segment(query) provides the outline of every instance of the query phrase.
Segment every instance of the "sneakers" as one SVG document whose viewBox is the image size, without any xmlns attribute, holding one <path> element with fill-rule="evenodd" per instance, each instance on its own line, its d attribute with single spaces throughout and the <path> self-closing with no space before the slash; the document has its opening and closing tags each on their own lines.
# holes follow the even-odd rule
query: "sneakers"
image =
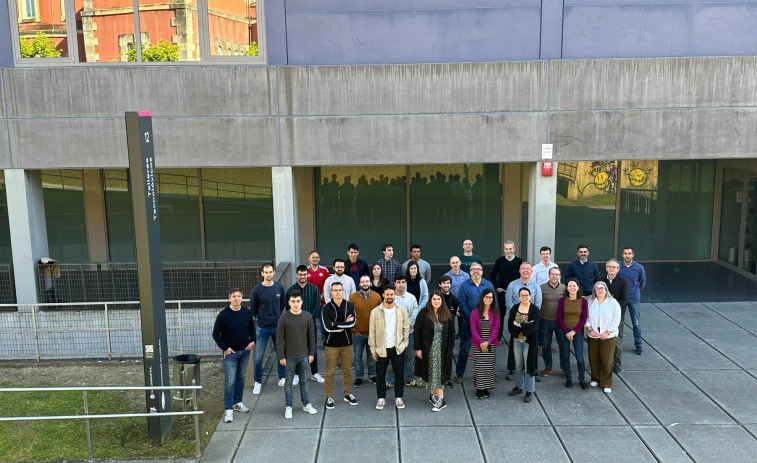
<svg viewBox="0 0 757 463">
<path fill-rule="evenodd" d="M 285 378 L 280 378 L 278 381 L 278 386 L 280 387 L 284 387 L 285 383 Z"/>
<path fill-rule="evenodd" d="M 328 409 L 334 409 L 335 405 L 335 403 L 334 399 L 329 397 L 329 398 L 326 399 L 325 403 L 325 407 Z"/>
<path fill-rule="evenodd" d="M 287 406 L 286 408 L 285 406 L 285 413 L 284 415 L 285 419 L 291 419 L 292 417 L 292 407 Z"/>
<path fill-rule="evenodd" d="M 515 396 L 524 392 L 524 389 L 520 388 L 516 386 L 509 392 L 508 393 L 509 396 Z"/>
<path fill-rule="evenodd" d="M 233 421 L 233 410 L 225 410 L 223 418 L 223 420 L 225 423 L 229 423 Z"/>
<path fill-rule="evenodd" d="M 638 355 L 642 355 L 643 353 L 642 347 L 640 346 L 636 346 L 636 354 Z"/>
<path fill-rule="evenodd" d="M 390 382 L 387 382 L 386 384 L 386 388 L 389 389 L 393 388 L 394 387 L 394 383 Z"/>
<path fill-rule="evenodd" d="M 604 388 L 603 391 L 604 393 L 609 394 L 612 392 L 611 388 Z"/>
<path fill-rule="evenodd" d="M 591 387 L 597 387 L 598 385 L 599 384 L 595 381 L 591 381 L 590 384 Z"/>
<path fill-rule="evenodd" d="M 449 379 L 444 385 L 445 388 L 453 388 L 453 384 L 451 380 L 450 382 Z"/>
<path fill-rule="evenodd" d="M 353 385 L 355 388 L 359 388 L 362 386 L 362 382 L 363 382 L 362 378 L 356 378 Z"/>
<path fill-rule="evenodd" d="M 408 381 L 405 382 L 405 386 L 410 387 L 418 387 L 418 385 L 415 379 Z"/>
<path fill-rule="evenodd" d="M 585 381 L 583 380 L 579 380 L 579 383 L 581 387 L 583 390 L 587 390 L 589 387 Z"/>
<path fill-rule="evenodd" d="M 446 408 L 447 405 L 444 397 L 436 402 L 432 408 L 432 412 L 436 412 L 440 411 L 445 408 Z"/>
<path fill-rule="evenodd" d="M 368 379 L 368 381 L 374 384 L 378 383 L 377 382 L 377 377 L 375 376 L 370 376 Z"/>
<path fill-rule="evenodd" d="M 546 377 L 550 375 L 553 370 L 549 366 L 542 371 L 541 376 Z"/>
<path fill-rule="evenodd" d="M 376 409 L 378 410 L 382 410 L 384 407 L 386 403 L 386 400 L 383 398 L 379 398 L 377 401 L 376 405 Z"/>
<path fill-rule="evenodd" d="M 293 386 L 297 386 L 299 383 L 299 376 L 297 375 L 296 374 L 293 378 L 292 384 Z"/>
<path fill-rule="evenodd" d="M 483 398 L 490 398 L 491 396 L 490 391 L 489 393 L 488 389 L 484 389 L 482 392 Z"/>
<path fill-rule="evenodd" d="M 313 407 L 311 403 L 306 404 L 308 405 L 303 406 L 303 411 L 311 415 L 313 415 L 317 414 L 317 410 Z"/>
<path fill-rule="evenodd" d="M 395 401 L 395 405 L 397 409 L 403 409 L 406 407 L 402 398 L 396 398 Z"/>
<path fill-rule="evenodd" d="M 532 392 L 526 392 L 524 399 L 524 402 L 527 403 L 531 403 L 532 401 Z"/>
<path fill-rule="evenodd" d="M 475 399 L 480 399 L 484 398 L 483 390 L 476 390 L 475 397 Z"/>
<path fill-rule="evenodd" d="M 325 382 L 325 378 L 324 378 L 319 374 L 321 373 L 316 372 L 316 373 L 310 376 L 310 380 L 313 381 L 320 383 L 324 383 Z"/>
<path fill-rule="evenodd" d="M 253 394 L 255 395 L 259 395 L 261 392 L 262 384 L 255 381 L 253 389 Z"/>
<path fill-rule="evenodd" d="M 463 380 L 463 376 L 459 374 L 455 376 L 455 382 L 458 384 L 462 384 Z"/>
<path fill-rule="evenodd" d="M 235 411 L 242 413 L 247 413 L 251 410 L 241 402 L 235 404 L 232 409 Z"/>
<path fill-rule="evenodd" d="M 345 396 L 344 397 L 344 401 L 350 404 L 351 405 L 358 405 L 358 402 L 354 395 L 350 394 Z"/>
<path fill-rule="evenodd" d="M 573 386 L 572 379 L 570 378 L 568 378 L 565 383 L 565 387 L 568 388 L 572 388 Z"/>
<path fill-rule="evenodd" d="M 438 397 L 434 394 L 430 394 L 429 397 L 429 402 L 433 405 L 435 405 L 438 399 Z"/>
</svg>

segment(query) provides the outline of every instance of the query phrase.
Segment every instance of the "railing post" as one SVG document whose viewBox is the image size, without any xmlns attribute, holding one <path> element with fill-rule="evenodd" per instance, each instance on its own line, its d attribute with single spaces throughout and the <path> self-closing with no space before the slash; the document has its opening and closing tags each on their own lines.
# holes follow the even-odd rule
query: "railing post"
<svg viewBox="0 0 757 463">
<path fill-rule="evenodd" d="M 178 300 L 178 321 L 180 349 L 181 354 L 185 354 L 184 350 L 183 327 L 182 304 L 182 302 Z"/>
<path fill-rule="evenodd" d="M 39 341 L 37 327 L 36 319 L 36 315 L 37 307 L 33 305 L 31 307 L 32 320 L 33 330 L 33 336 L 35 344 L 35 349 L 36 359 L 39 364 L 41 359 L 40 354 Z"/>
<path fill-rule="evenodd" d="M 200 437 L 199 422 L 198 415 L 194 415 L 195 438 L 196 446 L 196 456 L 199 457 L 201 456 L 201 450 Z M 193 404 L 193 410 L 196 411 L 198 410 L 197 395 L 197 389 L 192 389 L 193 396 L 192 400 Z M 192 386 L 196 386 L 196 380 L 192 378 Z"/>
<path fill-rule="evenodd" d="M 109 320 L 108 303 L 104 303 L 104 322 L 105 326 L 106 344 L 108 359 L 112 361 L 112 354 L 110 334 L 109 325 Z"/>
<path fill-rule="evenodd" d="M 88 460 L 90 461 L 94 460 L 93 456 L 91 440 L 90 425 L 90 420 L 88 417 L 85 421 L 86 436 L 87 444 L 88 456 Z M 85 415 L 89 415 L 87 391 L 83 389 L 83 399 L 84 409 Z"/>
</svg>

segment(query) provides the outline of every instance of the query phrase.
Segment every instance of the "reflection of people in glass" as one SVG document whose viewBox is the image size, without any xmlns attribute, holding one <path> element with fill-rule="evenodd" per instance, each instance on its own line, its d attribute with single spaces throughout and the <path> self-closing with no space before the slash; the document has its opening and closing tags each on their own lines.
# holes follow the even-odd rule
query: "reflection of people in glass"
<svg viewBox="0 0 757 463">
<path fill-rule="evenodd" d="M 323 178 L 323 183 L 321 187 L 322 205 L 322 209 L 327 217 L 329 216 L 333 208 L 336 208 L 338 200 L 339 186 L 336 179 L 338 175 L 333 174 L 330 182 L 328 178 Z"/>
<path fill-rule="evenodd" d="M 340 203 L 341 211 L 344 214 L 353 215 L 353 209 L 355 193 L 355 186 L 351 182 L 351 176 L 344 176 L 344 183 L 340 186 L 338 191 Z"/>
<path fill-rule="evenodd" d="M 54 303 L 58 302 L 54 281 L 55 279 L 59 279 L 61 275 L 59 266 L 57 261 L 48 257 L 44 257 L 38 260 L 40 265 L 45 287 L 45 303 Z"/>
</svg>

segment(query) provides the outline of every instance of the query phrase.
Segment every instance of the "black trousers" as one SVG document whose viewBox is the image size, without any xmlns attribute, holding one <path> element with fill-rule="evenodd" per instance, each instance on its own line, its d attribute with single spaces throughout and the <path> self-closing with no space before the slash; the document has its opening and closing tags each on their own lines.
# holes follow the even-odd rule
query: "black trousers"
<svg viewBox="0 0 757 463">
<path fill-rule="evenodd" d="M 386 398 L 386 373 L 390 362 L 391 362 L 395 377 L 394 392 L 395 398 L 399 398 L 403 397 L 404 387 L 404 353 L 398 354 L 395 348 L 386 348 L 387 353 L 386 357 L 379 356 L 376 364 L 377 382 L 377 394 L 378 398 Z"/>
</svg>

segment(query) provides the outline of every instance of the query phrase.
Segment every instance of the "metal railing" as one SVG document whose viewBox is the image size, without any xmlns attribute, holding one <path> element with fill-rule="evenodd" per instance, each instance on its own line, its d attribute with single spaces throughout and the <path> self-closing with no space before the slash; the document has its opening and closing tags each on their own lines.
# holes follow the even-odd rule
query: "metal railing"
<svg viewBox="0 0 757 463">
<path fill-rule="evenodd" d="M 125 358 L 142 357 L 139 301 L 111 302 L 54 303 L 48 304 L 0 304 L 0 355 L 0 359 L 34 359 L 38 361 L 55 358 Z M 209 300 L 188 300 L 166 301 L 166 313 L 169 355 L 176 355 L 188 352 L 198 354 L 220 354 L 211 334 L 213 325 L 218 312 L 229 304 L 227 299 Z M 51 305 L 65 310 L 43 310 Z M 4 312 L 2 308 L 15 308 L 19 309 Z"/>
<path fill-rule="evenodd" d="M 197 391 L 203 388 L 200 386 L 194 385 L 190 386 L 153 386 L 143 387 L 137 386 L 115 387 L 51 387 L 29 388 L 0 388 L 0 392 L 46 392 L 81 391 L 83 395 L 84 414 L 80 415 L 29 416 L 0 417 L 0 422 L 7 421 L 31 421 L 54 420 L 70 420 L 85 419 L 85 425 L 88 455 L 90 461 L 94 459 L 93 455 L 90 428 L 90 419 L 99 419 L 138 418 L 142 417 L 153 418 L 161 416 L 194 416 L 195 445 L 196 457 L 201 456 L 199 424 L 198 416 L 205 413 L 201 410 L 197 410 Z M 89 414 L 87 391 L 146 391 L 149 390 L 191 390 L 193 395 L 192 399 L 193 405 L 193 411 L 150 413 L 99 414 L 95 415 Z"/>
</svg>

